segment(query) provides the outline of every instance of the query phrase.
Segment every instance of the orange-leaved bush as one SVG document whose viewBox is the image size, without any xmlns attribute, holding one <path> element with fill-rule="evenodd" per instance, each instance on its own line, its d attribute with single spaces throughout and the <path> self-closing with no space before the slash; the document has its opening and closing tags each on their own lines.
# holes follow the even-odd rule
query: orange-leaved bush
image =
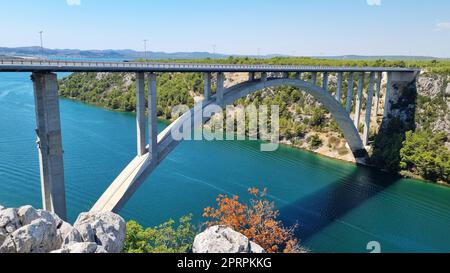
<svg viewBox="0 0 450 273">
<path fill-rule="evenodd" d="M 279 219 L 278 221 L 279 211 L 275 209 L 275 204 L 266 198 L 267 193 L 267 189 L 261 190 L 252 187 L 248 192 L 251 198 L 248 204 L 241 203 L 238 196 L 230 197 L 226 195 L 219 195 L 217 199 L 217 208 L 209 207 L 205 208 L 203 216 L 208 219 L 205 225 L 210 226 L 220 225 L 227 226 L 242 234 L 265 249 L 269 253 L 279 253 L 277 252 L 289 253 L 304 252 L 294 234 L 297 225 L 290 227 L 285 227 Z"/>
</svg>

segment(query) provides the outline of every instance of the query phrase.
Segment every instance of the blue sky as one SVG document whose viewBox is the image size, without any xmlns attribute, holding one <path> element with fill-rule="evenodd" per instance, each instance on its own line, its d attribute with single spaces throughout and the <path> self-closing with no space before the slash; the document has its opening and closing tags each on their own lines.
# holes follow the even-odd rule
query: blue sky
<svg viewBox="0 0 450 273">
<path fill-rule="evenodd" d="M 307 56 L 314 55 L 339 55 L 348 54 L 371 55 L 424 55 L 450 58 L 450 1 L 446 0 L 229 0 L 41 0 L 0 0 L 0 46 L 13 47 L 39 44 L 39 31 L 44 30 L 44 47 L 55 48 L 105 49 L 128 49 L 143 50 L 143 39 L 149 39 L 148 48 L 152 51 L 212 51 L 215 44 L 218 52 L 232 54 L 257 54 L 259 48 L 262 55 L 275 53 Z"/>
</svg>

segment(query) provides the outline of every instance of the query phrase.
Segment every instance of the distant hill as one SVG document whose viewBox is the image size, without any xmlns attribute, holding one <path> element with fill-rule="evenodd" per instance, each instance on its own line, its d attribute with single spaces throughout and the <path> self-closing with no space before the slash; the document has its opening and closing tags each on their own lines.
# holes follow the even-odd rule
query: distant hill
<svg viewBox="0 0 450 273">
<path fill-rule="evenodd" d="M 40 57 L 43 55 L 47 58 L 80 58 L 115 59 L 133 59 L 144 58 L 145 56 L 144 52 L 125 49 L 126 50 L 90 50 L 68 49 L 51 49 L 45 48 L 43 53 L 40 47 L 26 47 L 10 48 L 0 47 L 0 55 L 23 57 Z M 214 58 L 223 58 L 228 57 L 227 55 L 217 54 L 213 54 L 206 52 L 182 52 L 176 53 L 154 52 L 147 52 L 147 58 L 156 59 L 191 59 Z"/>
<path fill-rule="evenodd" d="M 23 58 L 12 56 L 4 55 L 0 54 L 0 59 L 5 60 L 16 60 L 21 59 Z"/>
<path fill-rule="evenodd" d="M 43 54 L 45 58 L 50 58 L 55 59 L 62 58 L 83 59 L 87 58 L 92 59 L 106 59 L 129 60 L 137 59 L 145 57 L 145 53 L 140 51 L 130 50 L 132 49 L 116 50 L 109 49 L 105 50 L 90 50 L 68 49 L 51 49 L 45 48 Z M 240 57 L 260 58 L 264 59 L 278 57 L 290 57 L 290 56 L 279 54 L 274 54 L 261 56 L 251 55 L 247 56 L 243 55 L 215 54 L 207 52 L 177 52 L 173 53 L 159 52 L 147 52 L 147 58 L 156 60 L 167 59 L 204 59 L 208 58 L 213 59 L 220 59 L 227 58 L 231 56 Z M 390 60 L 426 60 L 441 59 L 428 56 L 368 56 L 346 55 L 344 56 L 311 56 L 311 58 L 324 59 L 351 60 L 375 60 L 379 59 Z M 5 56 L 12 57 L 42 57 L 42 49 L 37 46 L 33 46 L 29 47 L 22 47 L 12 48 L 0 47 L 0 59 Z"/>
<path fill-rule="evenodd" d="M 159 52 L 147 52 L 147 55 L 143 52 L 126 49 L 124 50 L 113 50 L 109 49 L 105 50 L 90 50 L 68 49 L 51 49 L 45 48 L 43 53 L 41 47 L 26 47 L 10 48 L 0 47 L 0 55 L 22 57 L 42 57 L 42 54 L 46 58 L 78 58 L 80 59 L 85 58 L 108 59 L 122 59 L 126 60 L 142 58 L 146 56 L 150 59 L 203 59 L 207 58 L 216 59 L 226 58 L 230 55 L 220 54 L 214 54 L 206 52 L 177 52 L 173 53 Z"/>
</svg>

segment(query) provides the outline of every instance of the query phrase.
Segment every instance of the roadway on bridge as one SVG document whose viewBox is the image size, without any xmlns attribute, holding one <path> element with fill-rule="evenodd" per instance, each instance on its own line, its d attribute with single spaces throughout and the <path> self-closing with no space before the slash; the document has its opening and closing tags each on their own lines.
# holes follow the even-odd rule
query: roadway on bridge
<svg viewBox="0 0 450 273">
<path fill-rule="evenodd" d="M 303 66 L 281 65 L 251 65 L 239 64 L 235 65 L 215 64 L 185 63 L 165 63 L 143 62 L 117 62 L 95 61 L 61 61 L 39 60 L 6 60 L 0 59 L 0 72 L 95 72 L 415 72 L 419 71 L 418 69 L 408 68 L 378 67 L 340 67 L 318 66 Z"/>
</svg>

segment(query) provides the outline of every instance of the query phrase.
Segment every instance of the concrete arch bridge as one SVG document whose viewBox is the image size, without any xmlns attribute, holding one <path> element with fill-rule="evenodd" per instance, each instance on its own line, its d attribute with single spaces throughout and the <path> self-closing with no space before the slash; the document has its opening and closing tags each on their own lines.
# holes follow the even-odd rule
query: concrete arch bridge
<svg viewBox="0 0 450 273">
<path fill-rule="evenodd" d="M 65 198 L 63 154 L 58 96 L 57 78 L 55 72 L 135 72 L 137 89 L 136 121 L 137 125 L 137 156 L 126 166 L 92 208 L 93 211 L 119 211 L 151 173 L 170 153 L 180 142 L 172 137 L 171 130 L 180 130 L 186 120 L 209 105 L 216 104 L 222 107 L 233 104 L 236 100 L 263 89 L 284 86 L 296 87 L 311 95 L 329 111 L 341 130 L 357 162 L 363 162 L 366 155 L 365 147 L 368 143 L 372 117 L 378 113 L 382 95 L 384 99 L 384 118 L 391 114 L 392 101 L 401 86 L 415 82 L 419 70 L 404 68 L 280 66 L 270 65 L 220 65 L 200 64 L 104 62 L 35 61 L 29 60 L 0 60 L 0 72 L 32 72 L 34 87 L 38 144 L 40 162 L 43 208 L 58 214 L 61 218 L 66 218 L 66 202 Z M 200 72 L 204 74 L 205 93 L 202 107 L 195 107 L 181 116 L 158 135 L 157 128 L 156 102 L 157 94 L 157 73 Z M 224 87 L 225 73 L 237 73 L 248 73 L 248 80 L 244 82 L 228 88 Z M 330 93 L 329 82 L 330 75 L 335 75 L 337 80 L 335 93 Z M 144 91 L 146 79 L 148 83 L 148 123 L 145 118 L 146 102 Z M 217 73 L 216 93 L 212 94 L 212 73 Z M 361 135 L 357 129 L 362 123 L 365 127 Z M 384 89 L 382 83 L 383 75 L 388 79 Z M 369 82 L 366 90 L 364 81 L 368 73 Z M 367 104 L 362 118 L 363 101 Z M 273 73 L 281 77 L 267 77 Z M 354 107 L 355 111 L 352 118 L 351 111 Z M 209 118 L 203 118 L 202 123 L 206 122 Z M 345 91 L 344 82 L 348 83 Z M 347 100 L 343 101 L 344 93 Z M 356 100 L 353 99 L 356 91 Z M 148 138 L 145 136 L 148 129 Z"/>
</svg>

